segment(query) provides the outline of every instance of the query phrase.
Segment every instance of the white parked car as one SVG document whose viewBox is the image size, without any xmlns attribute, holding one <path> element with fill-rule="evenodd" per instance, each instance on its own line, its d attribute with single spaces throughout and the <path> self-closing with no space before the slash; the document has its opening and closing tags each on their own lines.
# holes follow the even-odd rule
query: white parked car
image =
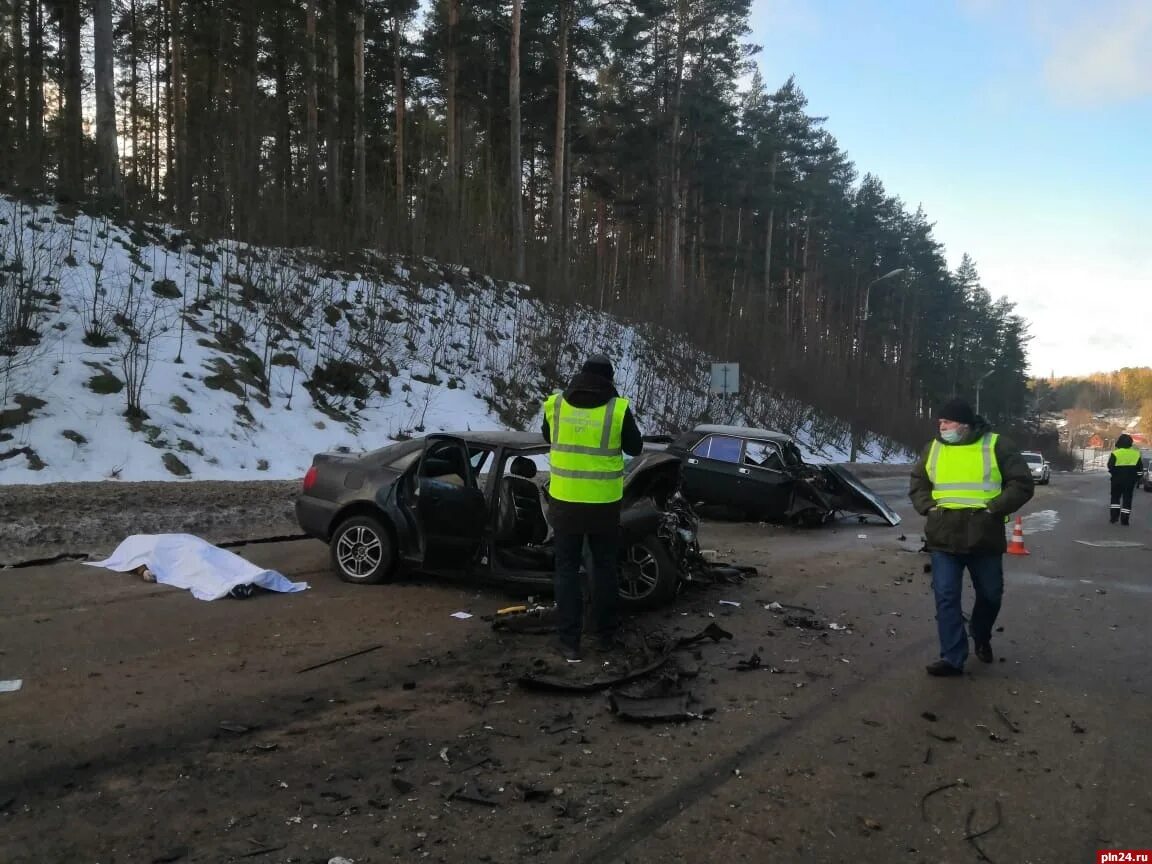
<svg viewBox="0 0 1152 864">
<path fill-rule="evenodd" d="M 1050 482 L 1050 466 L 1041 453 L 1029 451 L 1024 451 L 1022 454 L 1025 460 L 1029 465 L 1034 481 L 1040 485 L 1048 485 Z"/>
</svg>

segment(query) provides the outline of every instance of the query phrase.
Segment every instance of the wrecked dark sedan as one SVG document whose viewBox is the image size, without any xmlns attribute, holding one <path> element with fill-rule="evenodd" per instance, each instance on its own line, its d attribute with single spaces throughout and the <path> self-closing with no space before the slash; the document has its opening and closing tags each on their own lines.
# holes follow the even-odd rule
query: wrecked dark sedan
<svg viewBox="0 0 1152 864">
<path fill-rule="evenodd" d="M 825 523 L 841 513 L 880 517 L 889 525 L 898 525 L 902 518 L 881 498 L 844 467 L 837 465 L 814 465 L 806 463 L 791 436 L 775 431 L 738 426 L 700 425 L 674 439 L 664 451 L 680 458 L 684 466 L 683 484 L 684 494 L 691 502 L 719 506 L 746 519 L 800 524 L 812 526 Z"/>
<path fill-rule="evenodd" d="M 305 534 L 328 543 L 333 567 L 342 580 L 354 583 L 382 583 L 410 571 L 550 589 L 554 564 L 544 478 L 550 448 L 539 433 L 505 432 L 439 433 L 399 443 L 359 456 L 336 453 L 315 454 L 296 502 L 296 517 Z M 705 566 L 696 541 L 697 519 L 687 500 L 680 494 L 681 462 L 669 453 L 645 453 L 627 463 L 621 518 L 620 589 L 622 605 L 631 611 L 650 608 L 673 599 L 681 584 Z"/>
</svg>

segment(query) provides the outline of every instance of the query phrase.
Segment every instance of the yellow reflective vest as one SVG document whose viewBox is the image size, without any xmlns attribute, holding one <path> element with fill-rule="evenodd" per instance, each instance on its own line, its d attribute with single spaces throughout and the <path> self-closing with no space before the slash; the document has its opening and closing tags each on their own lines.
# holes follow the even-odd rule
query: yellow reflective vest
<svg viewBox="0 0 1152 864">
<path fill-rule="evenodd" d="M 933 441 L 926 465 L 927 473 L 933 487 L 932 494 L 937 506 L 943 509 L 982 509 L 1002 492 L 1002 476 L 995 453 L 995 445 L 999 436 L 995 433 L 988 433 L 978 440 L 966 445 L 946 445 L 938 440 Z"/>
<path fill-rule="evenodd" d="M 623 498 L 624 459 L 621 447 L 623 422 L 630 403 L 624 397 L 614 397 L 605 405 L 594 408 L 577 408 L 568 404 L 558 392 L 549 397 L 544 404 L 545 416 L 549 422 L 551 442 L 549 494 L 557 500 L 578 503 L 612 503 Z"/>
<path fill-rule="evenodd" d="M 1132 446 L 1127 448 L 1118 448 L 1113 451 L 1112 455 L 1114 458 L 1116 467 L 1131 467 L 1136 465 L 1141 459 L 1141 452 Z"/>
</svg>

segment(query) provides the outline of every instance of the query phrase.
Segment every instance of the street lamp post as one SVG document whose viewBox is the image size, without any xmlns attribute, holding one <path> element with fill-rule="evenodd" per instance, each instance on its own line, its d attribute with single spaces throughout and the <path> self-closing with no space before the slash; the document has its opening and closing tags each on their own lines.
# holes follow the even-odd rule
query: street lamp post
<svg viewBox="0 0 1152 864">
<path fill-rule="evenodd" d="M 889 279 L 907 272 L 907 268 L 896 268 L 886 273 L 869 283 L 865 288 L 862 312 L 859 317 L 859 322 L 857 333 L 858 356 L 856 367 L 853 416 L 851 421 L 850 462 L 855 462 L 858 454 L 859 440 L 858 419 L 860 404 L 860 395 L 863 373 L 862 363 L 864 356 L 864 343 L 865 323 L 869 316 L 869 302 L 871 289 L 878 284 Z"/>
<path fill-rule="evenodd" d="M 975 385 L 976 398 L 975 403 L 975 412 L 978 416 L 980 414 L 981 392 L 984 380 L 988 378 L 996 369 L 990 369 L 981 376 L 977 381 Z"/>
<path fill-rule="evenodd" d="M 867 320 L 869 316 L 869 300 L 871 288 L 879 283 L 907 272 L 907 268 L 896 268 L 886 273 L 874 280 L 866 286 L 864 296 L 863 310 L 861 318 L 862 322 Z"/>
</svg>

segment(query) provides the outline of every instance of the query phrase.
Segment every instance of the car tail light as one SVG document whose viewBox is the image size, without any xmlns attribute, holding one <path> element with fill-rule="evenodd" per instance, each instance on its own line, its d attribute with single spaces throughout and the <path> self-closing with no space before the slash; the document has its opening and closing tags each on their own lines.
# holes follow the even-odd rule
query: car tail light
<svg viewBox="0 0 1152 864">
<path fill-rule="evenodd" d="M 315 466 L 311 466 L 306 473 L 303 480 L 303 491 L 308 492 L 315 483 L 317 476 L 317 470 Z"/>
</svg>

